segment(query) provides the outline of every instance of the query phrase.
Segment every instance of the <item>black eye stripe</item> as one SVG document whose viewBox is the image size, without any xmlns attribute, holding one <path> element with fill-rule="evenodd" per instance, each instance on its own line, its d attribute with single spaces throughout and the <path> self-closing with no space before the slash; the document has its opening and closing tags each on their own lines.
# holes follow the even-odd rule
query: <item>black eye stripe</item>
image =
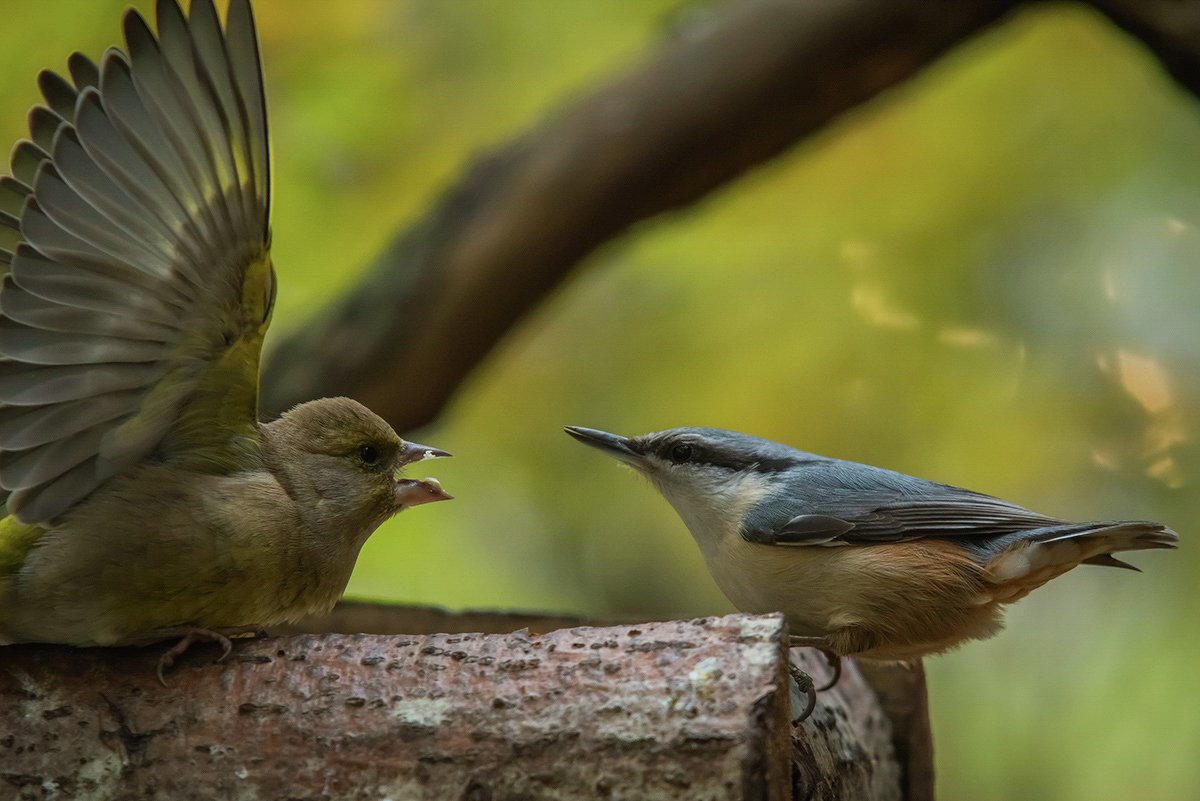
<svg viewBox="0 0 1200 801">
<path fill-rule="evenodd" d="M 676 441 L 664 441 L 652 449 L 662 458 L 676 464 L 686 463 L 718 467 L 737 472 L 750 470 L 759 473 L 767 474 L 782 472 L 798 464 L 800 460 L 788 458 L 771 458 L 697 442 L 682 442 Z M 682 448 L 688 449 L 687 455 L 683 457 Z"/>
<path fill-rule="evenodd" d="M 759 473 L 773 473 L 785 470 L 792 466 L 792 461 L 785 460 L 757 458 L 751 455 L 733 454 L 725 453 L 721 454 L 712 454 L 704 463 L 738 472 L 748 470 Z"/>
</svg>

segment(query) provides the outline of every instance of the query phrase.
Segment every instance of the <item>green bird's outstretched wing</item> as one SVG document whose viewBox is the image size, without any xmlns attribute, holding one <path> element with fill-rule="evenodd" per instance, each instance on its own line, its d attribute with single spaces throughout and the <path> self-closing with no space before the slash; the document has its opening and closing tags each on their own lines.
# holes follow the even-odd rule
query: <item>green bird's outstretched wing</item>
<svg viewBox="0 0 1200 801">
<path fill-rule="evenodd" d="M 71 81 L 47 71 L 38 76 L 45 102 L 29 112 L 31 139 L 18 142 L 11 155 L 12 176 L 0 178 L 0 424 L 0 487 L 9 492 L 8 511 L 22 523 L 47 523 L 122 471 L 150 456 L 204 471 L 231 473 L 255 463 L 259 353 L 274 299 L 274 278 L 269 256 L 269 154 L 259 52 L 249 0 L 232 0 L 223 31 L 211 0 L 193 0 L 187 18 L 174 0 L 158 0 L 157 40 L 141 16 L 130 10 L 123 20 L 128 53 L 109 48 L 97 65 L 76 52 L 68 62 Z"/>
</svg>

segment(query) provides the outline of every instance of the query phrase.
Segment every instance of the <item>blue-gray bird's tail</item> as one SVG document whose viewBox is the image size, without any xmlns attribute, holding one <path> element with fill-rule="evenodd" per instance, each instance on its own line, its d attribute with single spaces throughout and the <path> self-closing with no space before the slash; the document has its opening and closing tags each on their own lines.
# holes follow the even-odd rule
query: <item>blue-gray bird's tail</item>
<svg viewBox="0 0 1200 801">
<path fill-rule="evenodd" d="M 1177 547 L 1178 534 L 1162 524 L 1145 521 L 1105 521 L 1086 523 L 1067 523 L 1005 535 L 988 544 L 989 557 L 984 561 L 986 578 L 995 585 L 1009 585 L 1014 600 L 1051 579 L 1081 564 L 1089 564 L 1139 570 L 1133 566 L 1117 558 L 1112 554 L 1125 551 Z"/>
<path fill-rule="evenodd" d="M 1115 558 L 1112 554 L 1116 552 L 1137 550 L 1167 548 L 1176 549 L 1179 537 L 1176 532 L 1164 525 L 1145 521 L 1123 521 L 1115 523 L 1101 524 L 1103 528 L 1089 530 L 1081 535 L 1069 535 L 1095 538 L 1096 542 L 1107 546 L 1105 551 L 1084 559 L 1080 563 L 1131 569 L 1140 572 L 1139 568 Z"/>
</svg>

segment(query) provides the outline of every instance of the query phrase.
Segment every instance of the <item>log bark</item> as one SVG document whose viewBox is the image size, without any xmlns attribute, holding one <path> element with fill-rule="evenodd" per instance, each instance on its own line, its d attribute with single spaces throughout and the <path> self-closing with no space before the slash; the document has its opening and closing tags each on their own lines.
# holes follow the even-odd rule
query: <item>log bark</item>
<svg viewBox="0 0 1200 801">
<path fill-rule="evenodd" d="M 605 620 L 569 615 L 515 611 L 473 610 L 451 611 L 440 607 L 341 600 L 329 614 L 309 616 L 294 624 L 270 628 L 269 633 L 279 635 L 308 633 L 313 634 L 341 633 L 346 634 L 411 634 L 468 633 L 505 634 L 524 629 L 536 634 L 544 634 L 557 629 L 585 626 L 618 626 L 639 621 Z"/>
<path fill-rule="evenodd" d="M 589 619 L 584 617 L 514 611 L 474 610 L 452 611 L 437 607 L 377 603 L 343 600 L 328 615 L 314 616 L 275 631 L 282 634 L 340 632 L 345 633 L 362 632 L 378 634 L 451 632 L 507 633 L 521 628 L 537 633 L 582 626 L 631 626 L 631 621 Z M 933 746 L 924 669 L 920 661 L 908 664 L 860 663 L 846 659 L 847 683 L 838 688 L 855 687 L 850 692 L 858 692 L 859 679 L 871 688 L 888 723 L 899 773 L 898 782 L 902 798 L 908 801 L 931 801 L 935 796 Z M 823 773 L 813 766 L 816 757 L 798 745 L 793 756 L 796 798 L 809 798 L 803 788 L 822 786 Z M 806 649 L 793 649 L 791 659 L 815 677 L 819 686 L 829 678 L 827 666 Z M 806 730 L 818 725 L 826 714 L 834 714 L 833 728 L 853 731 L 856 727 L 841 724 L 838 715 L 845 717 L 845 706 L 825 704 L 831 697 L 820 695 L 816 715 L 804 724 Z M 792 685 L 792 706 L 804 703 Z M 859 710 L 865 705 L 853 703 L 848 706 Z"/>
<path fill-rule="evenodd" d="M 908 78 L 946 51 L 1002 16 L 1017 0 L 934 3 L 914 0 L 741 0 L 727 4 L 671 39 L 643 65 L 472 165 L 429 214 L 391 242 L 355 289 L 288 336 L 268 354 L 264 370 L 262 407 L 267 416 L 314 397 L 350 394 L 405 432 L 432 420 L 465 376 L 524 313 L 546 296 L 582 257 L 639 221 L 691 203 L 773 157 L 853 107 Z"/>
<path fill-rule="evenodd" d="M 932 731 L 928 705 L 928 692 L 923 663 L 919 660 L 908 664 L 861 661 L 855 664 L 866 683 L 874 690 L 884 713 L 891 723 L 893 748 L 901 769 L 900 781 L 903 797 L 907 799 L 933 799 L 935 795 L 935 779 Z"/>
<path fill-rule="evenodd" d="M 153 675 L 159 649 L 74 649 L 52 646 L 9 646 L 0 667 L 0 779 L 16 798 L 191 799 L 223 798 L 469 798 L 510 799 L 623 797 L 897 799 L 902 797 L 888 719 L 853 666 L 793 740 L 790 726 L 782 616 L 736 616 L 613 627 L 560 629 L 546 634 L 308 635 L 240 641 L 226 664 L 214 664 L 203 646 L 185 654 L 162 688 Z M 821 658 L 797 652 L 801 665 L 822 680 Z"/>
</svg>

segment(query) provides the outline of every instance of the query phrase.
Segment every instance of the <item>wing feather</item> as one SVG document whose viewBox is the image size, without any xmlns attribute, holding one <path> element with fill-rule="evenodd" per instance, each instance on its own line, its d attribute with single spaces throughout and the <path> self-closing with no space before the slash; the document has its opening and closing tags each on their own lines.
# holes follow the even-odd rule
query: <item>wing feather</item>
<svg viewBox="0 0 1200 801">
<path fill-rule="evenodd" d="M 86 145 L 90 133 L 84 126 L 90 121 L 104 140 L 98 141 L 93 156 L 108 173 L 124 185 L 150 192 L 149 202 L 168 218 L 166 222 L 189 242 L 191 254 L 203 252 L 220 238 L 207 203 L 193 206 L 186 201 L 198 196 L 199 191 L 191 181 L 181 157 L 143 105 L 124 54 L 111 50 L 103 61 L 102 74 L 103 111 L 98 101 L 91 106 L 104 120 L 85 118 L 83 108 L 80 113 L 80 134 Z M 183 267 L 183 277 L 198 287 L 203 284 L 203 270 L 188 261 Z"/>
<path fill-rule="evenodd" d="M 26 490 L 52 480 L 90 458 L 94 457 L 108 429 L 107 425 L 97 425 L 75 434 L 24 450 L 6 451 L 0 452 L 0 470 L 5 475 L 6 488 L 13 491 Z"/>
<path fill-rule="evenodd" d="M 82 53 L 76 52 L 68 58 L 68 70 L 76 89 L 81 91 L 89 87 L 98 87 L 100 80 L 99 70 L 96 64 Z"/>
<path fill-rule="evenodd" d="M 0 406 L 0 437 L 17 450 L 24 450 L 48 443 L 83 431 L 96 425 L 133 414 L 138 409 L 141 393 L 136 391 L 114 392 L 64 403 L 35 406 Z"/>
<path fill-rule="evenodd" d="M 61 514 L 62 508 L 68 508 L 84 498 L 96 488 L 95 477 L 99 457 L 92 457 L 46 483 L 30 489 L 14 491 L 7 497 L 10 509 L 14 506 L 22 510 L 22 516 L 32 521 L 46 520 Z M 13 515 L 15 519 L 21 520 L 17 515 Z"/>
<path fill-rule="evenodd" d="M 19 231 L 19 218 L 26 198 L 31 194 L 32 190 L 9 176 L 1 176 L 0 181 L 0 213 L 4 213 L 12 219 L 14 227 Z"/>
<path fill-rule="evenodd" d="M 269 157 L 265 107 L 257 40 L 248 0 L 232 0 L 223 31 L 212 0 L 195 0 L 187 18 L 174 0 L 158 0 L 157 37 L 137 11 L 124 15 L 125 51 L 110 47 L 98 64 L 76 52 L 67 62 L 70 79 L 46 70 L 37 79 L 45 102 L 29 114 L 30 139 L 19 141 L 11 153 L 11 177 L 0 178 L 0 268 L 6 268 L 0 294 L 0 486 L 11 492 L 7 508 L 22 523 L 44 523 L 58 516 L 116 474 L 150 455 L 210 470 L 240 471 L 258 458 L 243 445 L 256 436 L 258 356 L 272 306 L 274 279 L 269 257 Z"/>
<path fill-rule="evenodd" d="M 39 90 L 49 106 L 60 117 L 66 120 L 73 120 L 75 107 L 77 100 L 77 92 L 75 87 L 60 75 L 50 70 L 44 70 L 39 73 L 37 80 Z"/>
<path fill-rule="evenodd" d="M 71 334 L 89 334 L 165 343 L 173 342 L 180 329 L 175 325 L 158 323 L 148 319 L 138 319 L 123 315 L 106 313 L 62 303 L 48 301 L 15 285 L 9 276 L 0 295 L 0 308 L 8 320 L 22 323 L 27 327 Z M 0 317 L 0 325 L 6 321 Z"/>
<path fill-rule="evenodd" d="M 162 342 L 89 334 L 69 334 L 54 332 L 57 336 L 46 336 L 45 329 L 34 328 L 9 318 L 0 318 L 0 349 L 8 358 L 32 365 L 69 365 L 155 362 L 169 355 L 169 347 Z"/>
<path fill-rule="evenodd" d="M 29 140 L 19 140 L 14 147 L 10 159 L 10 168 L 12 177 L 28 187 L 33 185 L 37 170 L 41 163 L 50 158 L 49 154 L 33 142 Z"/>
<path fill-rule="evenodd" d="M 205 199 L 204 203 L 188 210 L 190 214 L 205 217 L 210 224 L 207 242 L 228 249 L 232 249 L 230 218 L 221 184 L 197 131 L 205 124 L 199 118 L 200 112 L 184 99 L 189 97 L 186 89 L 165 62 L 162 52 L 144 20 L 137 14 L 127 14 L 125 29 L 132 67 L 131 75 L 144 109 L 176 155 L 180 166 L 179 177 L 187 180 L 189 193 L 194 197 Z"/>
<path fill-rule="evenodd" d="M 0 361 L 0 383 L 3 387 L 4 403 L 8 405 L 36 406 L 86 398 L 111 392 L 142 388 L 162 377 L 166 368 L 159 364 L 95 364 L 36 366 L 10 360 Z"/>
<path fill-rule="evenodd" d="M 54 138 L 60 126 L 66 122 L 64 118 L 47 107 L 38 105 L 31 108 L 28 117 L 28 124 L 33 142 L 45 152 L 50 152 L 53 147 Z"/>
<path fill-rule="evenodd" d="M 173 248 L 178 247 L 177 238 L 169 227 L 141 201 L 136 199 L 123 187 L 103 172 L 84 149 L 75 130 L 69 127 L 64 129 L 55 142 L 54 153 L 55 164 L 63 181 L 86 202 L 97 209 L 104 217 L 119 225 L 130 236 L 138 240 L 159 259 L 171 259 Z"/>
<path fill-rule="evenodd" d="M 52 260 L 23 243 L 18 249 L 13 260 L 14 268 L 6 281 L 46 300 L 80 309 L 106 313 L 136 315 L 160 325 L 180 324 L 180 317 L 185 307 L 173 296 L 163 297 L 159 294 L 161 288 L 151 283 L 144 275 L 121 264 L 102 259 L 91 260 L 78 256 L 62 262 Z M 0 292 L 0 310 L 6 302 Z"/>
<path fill-rule="evenodd" d="M 1055 525 L 1062 522 L 1054 518 L 1038 514 L 1005 501 L 965 490 L 937 485 L 948 498 L 919 498 L 881 504 L 864 515 L 853 520 L 854 528 L 843 537 L 850 542 L 881 541 L 885 539 L 896 541 L 928 537 L 966 536 L 989 537 Z"/>
<path fill-rule="evenodd" d="M 231 0 L 227 13 L 225 38 L 230 69 L 234 86 L 238 87 L 237 106 L 242 116 L 237 122 L 244 132 L 247 151 L 241 156 L 249 162 L 244 173 L 250 180 L 246 188 L 253 198 L 255 207 L 262 207 L 267 213 L 262 220 L 263 227 L 257 234 L 269 242 L 270 172 L 269 139 L 258 133 L 267 131 L 265 95 L 260 55 L 257 43 L 257 33 L 249 0 Z"/>
<path fill-rule="evenodd" d="M 908 541 L 929 538 L 963 538 L 983 541 L 1014 533 L 1059 525 L 1063 521 L 1035 513 L 1008 502 L 971 492 L 929 482 L 929 487 L 938 487 L 940 493 L 950 497 L 897 497 L 859 492 L 853 504 L 835 514 L 798 514 L 771 531 L 752 530 L 748 540 L 783 545 L 821 545 L 830 546 Z"/>
<path fill-rule="evenodd" d="M 198 85 L 214 101 L 208 106 L 219 119 L 219 128 L 211 129 L 226 134 L 213 140 L 210 145 L 219 152 L 231 174 L 245 177 L 234 199 L 240 206 L 234 218 L 241 222 L 251 222 L 255 217 L 249 213 L 258 203 L 253 165 L 253 134 L 245 123 L 245 109 L 236 90 L 234 71 L 214 6 L 209 0 L 190 4 L 190 22 L 194 37 L 196 66 L 192 73 Z M 253 230 L 241 230 L 240 235 L 253 238 L 257 232 Z M 248 89 L 258 93 L 258 81 Z"/>
<path fill-rule="evenodd" d="M 980 543 L 1010 534 L 1060 525 L 1061 520 L 1041 515 L 998 498 L 880 468 L 820 457 L 806 467 L 805 479 L 791 491 L 779 493 L 748 512 L 742 528 L 742 536 L 749 541 L 763 544 L 838 546 L 857 544 L 890 543 L 929 538 L 952 538 Z"/>
<path fill-rule="evenodd" d="M 128 265 L 156 278 L 169 280 L 172 270 L 170 252 L 157 251 L 149 244 L 92 205 L 80 194 L 65 183 L 51 162 L 45 162 L 40 169 L 34 188 L 40 209 L 63 230 L 115 260 Z M 31 237 L 30 241 L 36 248 L 39 242 Z"/>
<path fill-rule="evenodd" d="M 212 181 L 212 191 L 225 203 L 228 199 L 228 189 L 238 185 L 232 137 L 236 135 L 222 113 L 219 96 L 208 70 L 212 66 L 204 62 L 202 46 L 212 48 L 206 42 L 213 39 L 220 40 L 222 36 L 215 9 L 209 0 L 192 0 L 190 20 L 185 19 L 179 7 L 173 4 L 159 4 L 158 27 L 164 66 L 174 78 L 174 82 L 187 96 L 195 116 L 195 125 L 192 129 L 209 172 L 206 177 Z M 240 230 L 244 209 L 230 207 L 227 202 L 225 208 L 232 232 L 241 235 L 245 232 Z M 231 102 L 228 108 L 237 108 Z"/>
</svg>

